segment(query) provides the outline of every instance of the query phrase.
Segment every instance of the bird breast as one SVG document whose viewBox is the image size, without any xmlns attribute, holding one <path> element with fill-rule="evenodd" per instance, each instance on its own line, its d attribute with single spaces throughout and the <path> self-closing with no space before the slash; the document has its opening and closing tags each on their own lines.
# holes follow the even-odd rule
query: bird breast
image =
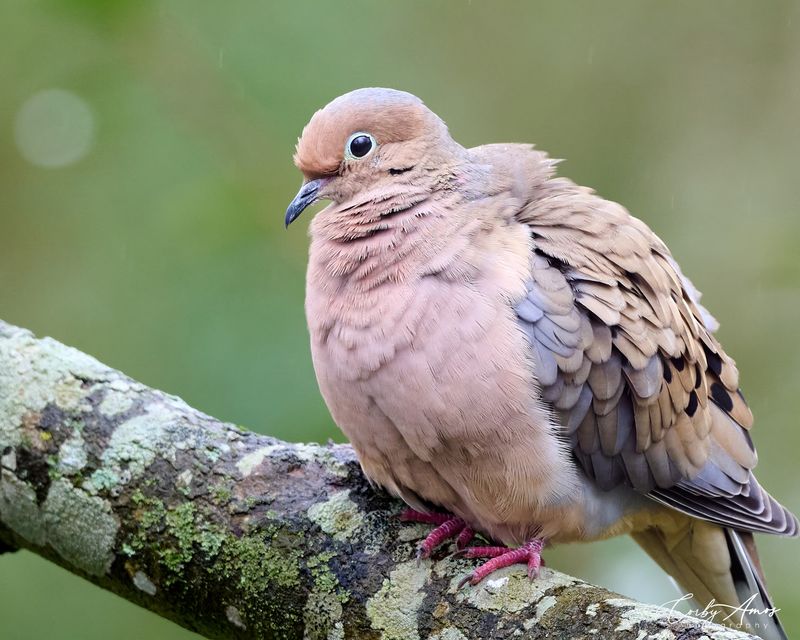
<svg viewBox="0 0 800 640">
<path fill-rule="evenodd" d="M 575 495 L 576 477 L 566 451 L 556 435 L 549 414 L 540 404 L 526 337 L 518 326 L 503 283 L 453 279 L 437 273 L 402 283 L 386 283 L 372 290 L 330 281 L 314 266 L 313 251 L 307 289 L 307 310 L 315 369 L 321 390 L 335 421 L 354 445 L 366 474 L 401 497 L 410 492 L 462 515 L 485 530 L 526 532 L 544 510 L 556 520 L 552 506 Z M 496 267 L 507 275 L 506 264 Z"/>
</svg>

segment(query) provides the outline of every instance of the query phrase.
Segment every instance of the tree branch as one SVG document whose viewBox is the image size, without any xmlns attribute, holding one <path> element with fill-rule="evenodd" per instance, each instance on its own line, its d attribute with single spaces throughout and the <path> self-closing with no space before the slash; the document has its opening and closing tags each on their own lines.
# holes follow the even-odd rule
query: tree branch
<svg viewBox="0 0 800 640">
<path fill-rule="evenodd" d="M 580 637 L 635 638 L 668 630 L 682 638 L 745 638 L 749 636 L 633 601 L 545 567 L 539 580 L 528 581 L 522 568 L 506 569 L 480 586 L 455 589 L 473 563 L 445 557 L 415 565 L 414 547 L 427 528 L 398 522 L 399 503 L 367 486 L 350 446 L 289 444 L 220 422 L 193 409 L 178 398 L 147 388 L 88 356 L 48 338 L 38 340 L 28 332 L 0 321 L 0 548 L 25 547 L 134 602 L 210 638 L 328 638 L 438 639 Z"/>
</svg>

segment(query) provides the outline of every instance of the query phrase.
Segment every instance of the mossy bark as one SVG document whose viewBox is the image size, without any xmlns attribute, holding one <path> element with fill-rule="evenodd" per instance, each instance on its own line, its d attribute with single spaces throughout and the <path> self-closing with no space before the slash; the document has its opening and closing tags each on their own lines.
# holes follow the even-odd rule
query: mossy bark
<svg viewBox="0 0 800 640">
<path fill-rule="evenodd" d="M 349 446 L 289 444 L 220 422 L 193 409 L 178 398 L 148 388 L 71 348 L 0 322 L 0 551 L 25 547 L 124 597 L 210 638 L 412 639 L 533 638 L 641 638 L 659 633 L 659 638 L 746 638 L 719 626 L 635 602 L 547 568 L 536 582 L 527 580 L 522 569 L 503 570 L 482 585 L 458 590 L 455 585 L 473 564 L 442 555 L 416 566 L 414 548 L 425 527 L 398 522 L 399 503 L 368 486 Z"/>
</svg>

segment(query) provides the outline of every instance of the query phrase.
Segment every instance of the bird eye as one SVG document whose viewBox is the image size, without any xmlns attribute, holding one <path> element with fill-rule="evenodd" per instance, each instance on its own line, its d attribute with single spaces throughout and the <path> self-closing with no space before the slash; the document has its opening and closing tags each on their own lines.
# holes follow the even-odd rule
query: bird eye
<svg viewBox="0 0 800 640">
<path fill-rule="evenodd" d="M 350 159 L 357 159 L 362 158 L 369 154 L 378 144 L 370 134 L 362 132 L 358 132 L 350 136 L 346 144 L 345 152 L 345 156 Z"/>
</svg>

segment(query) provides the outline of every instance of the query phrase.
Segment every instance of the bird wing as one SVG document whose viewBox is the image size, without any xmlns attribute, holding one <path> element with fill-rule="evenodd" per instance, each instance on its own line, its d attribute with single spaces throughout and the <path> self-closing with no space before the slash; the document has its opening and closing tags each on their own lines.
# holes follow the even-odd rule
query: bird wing
<svg viewBox="0 0 800 640">
<path fill-rule="evenodd" d="M 749 432 L 754 419 L 741 393 L 737 368 L 713 335 L 717 323 L 700 304 L 697 291 L 682 273 L 664 243 L 641 221 L 629 215 L 625 209 L 563 179 L 556 180 L 516 216 L 531 228 L 534 250 L 527 296 L 514 307 L 531 344 L 536 373 L 544 399 L 558 416 L 581 468 L 604 490 L 625 483 L 656 500 L 695 517 L 733 528 L 796 536 L 798 521 L 761 488 L 752 473 L 757 457 Z"/>
</svg>

